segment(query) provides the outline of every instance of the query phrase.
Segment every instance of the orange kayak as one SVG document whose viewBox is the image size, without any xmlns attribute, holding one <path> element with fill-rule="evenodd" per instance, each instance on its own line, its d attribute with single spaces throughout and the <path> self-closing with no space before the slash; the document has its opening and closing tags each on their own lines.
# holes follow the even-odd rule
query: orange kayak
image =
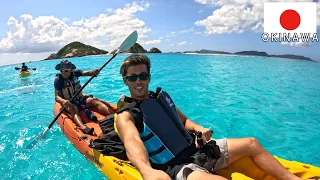
<svg viewBox="0 0 320 180">
<path fill-rule="evenodd" d="M 140 174 L 129 162 L 121 160 L 112 156 L 105 156 L 100 152 L 94 149 L 89 147 L 90 141 L 102 136 L 102 131 L 98 123 L 93 122 L 88 119 L 85 114 L 84 111 L 80 111 L 80 116 L 84 122 L 89 126 L 87 127 L 93 127 L 96 135 L 98 136 L 93 136 L 85 134 L 80 130 L 79 130 L 69 114 L 64 113 L 60 115 L 60 117 L 56 120 L 61 130 L 67 138 L 79 152 L 100 170 L 107 178 L 112 179 L 142 179 Z M 55 102 L 54 106 L 54 110 L 55 116 L 60 112 L 61 106 L 59 103 Z M 92 110 L 93 114 L 98 118 L 98 122 L 102 120 L 105 116 L 100 115 L 96 111 Z M 117 111 L 116 106 L 105 102 L 104 103 L 108 106 L 112 108 L 116 113 Z"/>
<path fill-rule="evenodd" d="M 143 180 L 137 169 L 131 165 L 129 161 L 125 161 L 112 156 L 106 156 L 94 149 L 89 147 L 90 141 L 102 136 L 102 131 L 98 123 L 93 122 L 88 119 L 83 111 L 81 111 L 80 115 L 82 119 L 89 127 L 93 127 L 97 136 L 93 136 L 85 134 L 77 128 L 70 115 L 64 113 L 58 118 L 57 122 L 61 130 L 67 138 L 79 152 L 93 164 L 108 178 L 112 180 L 116 179 L 131 180 Z M 228 166 L 227 168 L 217 171 L 218 174 L 229 179 L 238 180 L 260 179 L 267 180 L 272 179 L 272 177 L 266 175 L 257 168 L 253 163 L 250 158 L 243 158 Z M 320 168 L 315 166 L 294 161 L 290 161 L 276 157 L 281 164 L 291 172 L 304 179 L 320 177 Z M 55 117 L 60 112 L 61 106 L 59 103 L 54 103 L 54 109 Z M 94 109 L 92 111 L 98 119 L 98 122 L 102 120 L 105 116 L 100 115 Z M 117 111 L 116 106 L 105 102 L 103 103 L 112 108 L 116 113 Z"/>
</svg>

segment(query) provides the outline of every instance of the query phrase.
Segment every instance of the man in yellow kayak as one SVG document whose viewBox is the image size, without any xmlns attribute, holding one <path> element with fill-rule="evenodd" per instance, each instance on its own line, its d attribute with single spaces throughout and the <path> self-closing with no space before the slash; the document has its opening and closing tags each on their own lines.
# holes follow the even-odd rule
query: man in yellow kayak
<svg viewBox="0 0 320 180">
<path fill-rule="evenodd" d="M 86 109 L 91 107 L 95 107 L 101 115 L 106 115 L 114 113 L 114 111 L 103 103 L 97 98 L 95 98 L 91 95 L 85 95 L 80 92 L 77 97 L 70 102 L 69 100 L 75 95 L 77 91 L 81 89 L 79 78 L 81 76 L 91 76 L 95 75 L 95 76 L 99 74 L 99 69 L 95 69 L 91 71 L 85 71 L 77 70 L 75 65 L 70 62 L 71 61 L 66 60 L 62 60 L 59 64 L 56 65 L 55 69 L 60 71 L 60 74 L 57 74 L 54 81 L 55 93 L 55 100 L 63 105 L 69 113 L 70 112 L 75 122 L 84 133 L 87 134 L 93 135 L 94 128 L 90 128 L 83 124 L 82 120 L 78 114 L 80 109 Z"/>
<path fill-rule="evenodd" d="M 150 73 L 150 61 L 148 57 L 143 55 L 131 55 L 125 59 L 120 70 L 125 84 L 129 89 L 131 94 L 131 98 L 125 97 L 121 100 L 128 103 L 118 110 L 115 120 L 115 129 L 124 144 L 127 156 L 130 161 L 138 170 L 144 179 L 160 180 L 169 179 L 226 179 L 213 173 L 244 157 L 250 157 L 254 164 L 261 170 L 277 179 L 289 180 L 294 179 L 299 179 L 282 166 L 269 152 L 267 152 L 255 138 L 246 138 L 210 140 L 213 132 L 209 129 L 201 126 L 189 119 L 177 108 L 168 94 L 160 89 L 155 92 L 149 91 Z M 196 142 L 193 133 L 200 134 Z"/>
<path fill-rule="evenodd" d="M 24 62 L 22 63 L 21 72 L 26 71 L 30 70 L 29 69 L 28 66 L 26 66 Z"/>
</svg>

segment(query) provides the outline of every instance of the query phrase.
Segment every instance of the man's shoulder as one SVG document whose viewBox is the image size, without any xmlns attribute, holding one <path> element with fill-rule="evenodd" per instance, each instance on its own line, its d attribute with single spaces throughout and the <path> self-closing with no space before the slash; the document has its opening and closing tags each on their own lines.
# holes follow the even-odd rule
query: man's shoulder
<svg viewBox="0 0 320 180">
<path fill-rule="evenodd" d="M 128 110 L 124 110 L 126 111 L 123 111 L 117 114 L 116 122 L 127 123 L 125 122 L 131 121 L 133 122 L 138 131 L 138 132 L 142 132 L 143 130 L 144 125 L 143 124 L 143 119 L 140 113 L 137 113 L 133 111 Z"/>
<path fill-rule="evenodd" d="M 57 82 L 55 81 L 59 81 L 63 80 L 60 76 L 60 74 L 56 74 L 54 81 Z"/>
<path fill-rule="evenodd" d="M 139 105 L 141 103 L 135 102 L 130 102 L 132 103 L 128 103 L 123 106 L 123 107 L 118 110 L 118 114 L 121 114 L 123 112 L 129 112 L 131 114 L 133 112 L 135 113 L 140 112 Z"/>
<path fill-rule="evenodd" d="M 132 117 L 131 113 L 128 111 L 123 111 L 119 113 L 117 113 L 117 119 L 131 119 Z"/>
<path fill-rule="evenodd" d="M 143 129 L 143 116 L 141 112 L 139 107 L 139 103 L 135 102 L 133 102 L 125 105 L 119 110 L 117 114 L 122 118 L 119 119 L 131 120 L 133 121 L 139 132 Z"/>
<path fill-rule="evenodd" d="M 54 81 L 54 85 L 56 89 L 61 89 L 61 86 L 63 86 L 63 78 L 61 78 L 59 74 L 57 74 Z"/>
<path fill-rule="evenodd" d="M 71 71 L 75 73 L 76 72 L 82 72 L 82 70 L 78 69 L 74 69 Z"/>
<path fill-rule="evenodd" d="M 82 76 L 83 72 L 83 71 L 79 69 L 76 69 L 72 70 L 72 73 L 77 77 Z"/>
</svg>

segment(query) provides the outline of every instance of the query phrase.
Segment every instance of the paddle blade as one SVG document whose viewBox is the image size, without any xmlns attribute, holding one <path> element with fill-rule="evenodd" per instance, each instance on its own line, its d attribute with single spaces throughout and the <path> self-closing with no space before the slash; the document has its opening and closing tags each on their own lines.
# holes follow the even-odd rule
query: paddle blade
<svg viewBox="0 0 320 180">
<path fill-rule="evenodd" d="M 32 68 L 32 70 L 36 70 L 36 68 Z"/>
<path fill-rule="evenodd" d="M 30 149 L 34 147 L 40 139 L 44 137 L 48 131 L 50 129 L 48 128 L 43 132 L 41 132 L 36 138 L 35 137 L 27 147 L 26 145 L 26 149 Z"/>
<path fill-rule="evenodd" d="M 15 70 L 20 70 L 22 68 L 16 67 L 15 66 Z"/>
<path fill-rule="evenodd" d="M 127 50 L 133 46 L 136 42 L 138 37 L 137 31 L 135 31 L 131 33 L 124 41 L 120 46 L 117 52 L 117 53 L 119 52 L 123 52 Z"/>
</svg>

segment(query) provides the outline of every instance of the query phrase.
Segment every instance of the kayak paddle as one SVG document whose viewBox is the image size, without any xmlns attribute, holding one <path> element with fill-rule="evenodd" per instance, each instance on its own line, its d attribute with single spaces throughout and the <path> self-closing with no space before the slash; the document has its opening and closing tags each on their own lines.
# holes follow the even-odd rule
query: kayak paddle
<svg viewBox="0 0 320 180">
<path fill-rule="evenodd" d="M 138 37 L 137 31 L 134 31 L 124 40 L 118 49 L 113 55 L 99 70 L 100 71 L 120 52 L 120 53 L 125 51 L 132 47 L 136 42 Z M 40 139 L 45 136 L 45 135 L 53 125 L 64 110 L 65 108 L 64 105 L 58 114 L 45 130 L 45 131 L 42 132 L 34 139 L 32 141 L 27 147 L 26 145 L 26 149 L 30 149 L 35 146 L 39 139 Z M 80 88 L 81 89 L 74 94 L 74 96 L 68 101 L 72 101 L 84 88 L 95 76 L 94 75 Z"/>
<path fill-rule="evenodd" d="M 16 67 L 15 68 L 16 70 L 20 70 L 22 68 Z M 36 68 L 32 68 L 32 70 L 36 70 Z"/>
</svg>

